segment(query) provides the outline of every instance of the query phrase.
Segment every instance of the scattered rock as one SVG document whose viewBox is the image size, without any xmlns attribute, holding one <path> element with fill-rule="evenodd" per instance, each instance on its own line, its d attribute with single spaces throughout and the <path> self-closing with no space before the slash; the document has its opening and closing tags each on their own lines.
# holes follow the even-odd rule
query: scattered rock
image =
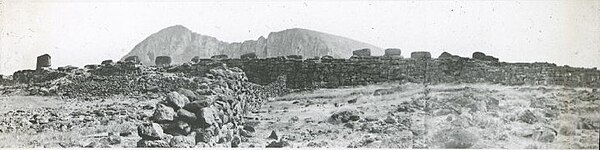
<svg viewBox="0 0 600 150">
<path fill-rule="evenodd" d="M 106 143 L 101 142 L 97 141 L 94 141 L 89 144 L 84 147 L 86 148 L 110 148 L 110 146 Z"/>
<path fill-rule="evenodd" d="M 156 108 L 152 117 L 153 120 L 157 122 L 164 122 L 173 121 L 173 120 L 176 115 L 176 114 L 173 108 L 167 106 L 159 103 Z"/>
<path fill-rule="evenodd" d="M 196 143 L 194 137 L 184 136 L 175 136 L 170 140 L 169 145 L 174 148 L 190 148 L 196 145 L 194 144 Z"/>
<path fill-rule="evenodd" d="M 265 146 L 268 148 L 281 148 L 291 146 L 291 145 L 288 141 L 281 139 L 277 141 L 273 141 L 271 142 L 267 145 Z"/>
<path fill-rule="evenodd" d="M 389 124 L 393 124 L 397 123 L 397 119 L 391 116 L 387 116 L 387 118 L 383 121 Z"/>
<path fill-rule="evenodd" d="M 203 108 L 197 113 L 196 114 L 198 121 L 199 126 L 204 128 L 209 127 L 215 125 L 215 126 L 218 125 L 216 118 L 217 118 L 216 113 L 213 107 L 206 107 L 204 108 Z"/>
<path fill-rule="evenodd" d="M 456 148 L 463 149 L 472 147 L 479 140 L 477 136 L 469 131 L 464 129 L 454 128 L 456 129 L 445 129 L 437 132 L 434 137 L 435 142 L 438 143 L 441 148 L 449 148 L 447 149 Z"/>
<path fill-rule="evenodd" d="M 546 127 L 542 127 L 541 129 L 536 130 L 533 134 L 533 138 L 538 141 L 543 142 L 549 143 L 554 141 L 555 137 L 556 137 L 557 133 L 554 129 Z"/>
<path fill-rule="evenodd" d="M 246 129 L 246 125 L 243 129 L 239 129 L 239 134 L 244 137 L 253 137 L 255 136 L 253 127 L 252 130 L 250 130 Z"/>
<path fill-rule="evenodd" d="M 170 144 L 167 142 L 163 140 L 141 140 L 137 142 L 137 147 L 152 148 L 166 148 L 170 147 Z"/>
<path fill-rule="evenodd" d="M 130 131 L 125 131 L 120 133 L 119 132 L 119 136 L 128 136 L 132 134 L 132 132 Z"/>
<path fill-rule="evenodd" d="M 356 103 L 358 99 L 359 98 L 355 98 L 347 101 L 349 102 L 347 103 L 351 104 Z"/>
<path fill-rule="evenodd" d="M 196 114 L 192 113 L 193 112 L 188 111 L 185 109 L 179 109 L 177 112 L 177 118 L 182 120 L 183 121 L 190 123 L 192 123 L 196 121 L 197 119 Z"/>
<path fill-rule="evenodd" d="M 138 135 L 143 138 L 141 139 L 152 140 L 158 140 L 162 139 L 163 135 L 163 130 L 161 126 L 159 124 L 155 123 L 145 123 L 139 126 L 138 127 Z"/>
<path fill-rule="evenodd" d="M 107 138 L 110 145 L 119 144 L 121 143 L 121 137 L 117 134 L 119 133 L 114 133 L 113 132 L 109 133 L 109 134 L 108 138 Z"/>
<path fill-rule="evenodd" d="M 329 121 L 333 123 L 346 123 L 350 121 L 358 121 L 360 118 L 359 113 L 360 115 L 360 112 L 356 110 L 343 110 L 333 114 L 330 118 Z"/>
<path fill-rule="evenodd" d="M 167 105 L 172 107 L 176 110 L 177 110 L 184 107 L 186 104 L 190 102 L 188 98 L 186 96 L 182 95 L 177 92 L 172 92 L 168 93 L 166 98 L 165 100 L 167 104 Z"/>
<path fill-rule="evenodd" d="M 273 130 L 269 136 L 268 135 L 268 139 L 275 139 L 275 140 L 279 139 L 279 138 L 275 131 Z"/>
<path fill-rule="evenodd" d="M 211 105 L 214 103 L 214 96 L 199 96 L 198 99 L 189 103 L 184 106 L 184 109 L 188 110 L 192 112 L 198 112 L 202 109 Z"/>
<path fill-rule="evenodd" d="M 231 141 L 231 147 L 236 148 L 234 147 L 239 147 L 239 145 L 241 142 L 241 138 L 239 136 L 235 136 Z"/>
<path fill-rule="evenodd" d="M 530 110 L 526 110 L 525 112 L 521 114 L 520 119 L 522 121 L 529 124 L 533 124 L 533 123 L 537 122 L 537 118 Z"/>
<path fill-rule="evenodd" d="M 189 101 L 193 101 L 198 100 L 198 96 L 192 91 L 188 89 L 180 88 L 177 92 L 184 96 L 188 98 Z"/>
</svg>

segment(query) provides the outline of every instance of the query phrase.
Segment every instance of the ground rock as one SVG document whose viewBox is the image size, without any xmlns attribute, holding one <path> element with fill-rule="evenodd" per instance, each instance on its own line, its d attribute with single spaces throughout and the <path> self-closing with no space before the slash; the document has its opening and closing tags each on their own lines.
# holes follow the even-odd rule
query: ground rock
<svg viewBox="0 0 600 150">
<path fill-rule="evenodd" d="M 195 122 L 197 119 L 196 114 L 189 111 L 185 109 L 179 109 L 177 112 L 177 119 L 179 119 L 186 122 L 191 123 Z"/>
<path fill-rule="evenodd" d="M 163 130 L 161 126 L 159 124 L 155 123 L 145 123 L 139 126 L 138 127 L 138 135 L 143 138 L 141 139 L 152 140 L 159 140 L 163 138 Z"/>
<path fill-rule="evenodd" d="M 545 142 L 547 143 L 552 142 L 554 141 L 556 136 L 557 136 L 557 131 L 554 130 L 554 129 L 547 127 L 543 127 L 539 129 L 535 131 L 534 130 L 533 137 L 534 139 L 541 142 Z"/>
<path fill-rule="evenodd" d="M 267 138 L 270 139 L 275 139 L 275 140 L 279 139 L 279 138 L 275 131 L 273 130 Z"/>
<path fill-rule="evenodd" d="M 166 148 L 170 147 L 170 144 L 167 142 L 163 140 L 141 140 L 137 142 L 137 147 L 154 148 Z"/>
<path fill-rule="evenodd" d="M 335 112 L 329 119 L 329 121 L 332 123 L 346 123 L 350 121 L 358 121 L 360 118 L 360 112 L 356 110 L 341 110 L 343 111 Z"/>
<path fill-rule="evenodd" d="M 177 110 L 184 107 L 186 104 L 190 102 L 188 98 L 187 97 L 183 95 L 178 93 L 179 92 L 172 92 L 168 93 L 165 100 L 166 100 L 167 105 L 172 107 L 176 110 Z"/>
<path fill-rule="evenodd" d="M 175 136 L 170 140 L 169 145 L 174 148 L 190 148 L 196 145 L 194 144 L 196 143 L 194 137 L 186 136 Z"/>
<path fill-rule="evenodd" d="M 176 115 L 176 114 L 173 108 L 167 106 L 159 103 L 156 108 L 152 117 L 153 120 L 157 122 L 173 121 L 173 120 Z"/>
<path fill-rule="evenodd" d="M 271 142 L 267 145 L 265 146 L 268 148 L 277 148 L 288 147 L 292 145 L 287 141 L 283 139 L 281 139 L 277 141 L 273 141 Z"/>
<path fill-rule="evenodd" d="M 189 101 L 194 101 L 198 99 L 198 96 L 191 90 L 183 88 L 179 88 L 177 92 L 184 96 L 188 98 Z"/>
</svg>

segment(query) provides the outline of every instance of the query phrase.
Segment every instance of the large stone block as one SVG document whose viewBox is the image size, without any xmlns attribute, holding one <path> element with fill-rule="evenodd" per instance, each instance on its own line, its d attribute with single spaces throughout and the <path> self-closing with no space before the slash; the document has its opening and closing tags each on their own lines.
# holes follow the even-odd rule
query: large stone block
<svg viewBox="0 0 600 150">
<path fill-rule="evenodd" d="M 190 100 L 185 96 L 177 92 L 171 92 L 167 94 L 165 101 L 167 105 L 172 107 L 176 110 L 180 110 L 179 109 L 184 107 L 186 104 L 190 102 Z"/>
<path fill-rule="evenodd" d="M 303 56 L 301 55 L 290 55 L 286 56 L 287 59 L 294 60 L 302 60 L 303 58 Z"/>
<path fill-rule="evenodd" d="M 385 49 L 385 51 L 384 56 L 387 57 L 392 57 L 397 58 L 402 57 L 401 54 L 401 49 L 393 48 L 388 48 L 390 49 Z"/>
<path fill-rule="evenodd" d="M 200 57 L 198 56 L 194 56 L 191 60 L 193 63 L 197 63 L 200 62 Z"/>
<path fill-rule="evenodd" d="M 258 56 L 254 53 L 249 53 L 241 55 L 241 57 L 239 58 L 244 59 L 256 59 L 257 57 Z"/>
<path fill-rule="evenodd" d="M 156 57 L 155 61 L 155 65 L 158 66 L 164 67 L 165 66 L 170 66 L 170 65 L 172 61 L 170 56 L 159 56 L 157 57 Z"/>
<path fill-rule="evenodd" d="M 101 65 L 105 66 L 108 65 L 114 65 L 114 64 L 113 60 L 105 60 L 101 62 Z"/>
<path fill-rule="evenodd" d="M 472 54 L 472 58 L 474 59 L 486 61 L 498 62 L 499 60 L 499 59 L 492 56 L 487 55 L 481 52 L 475 52 Z"/>
<path fill-rule="evenodd" d="M 141 139 L 148 140 L 158 140 L 162 139 L 163 135 L 164 135 L 162 127 L 159 124 L 155 123 L 145 123 L 137 127 L 138 133 L 138 135 L 143 138 Z"/>
<path fill-rule="evenodd" d="M 37 58 L 36 70 L 40 70 L 47 67 L 51 67 L 51 59 L 50 55 L 46 54 L 39 56 Z"/>
<path fill-rule="evenodd" d="M 364 49 L 356 50 L 353 51 L 353 56 L 362 57 L 366 57 L 371 56 L 371 50 L 367 48 Z"/>
<path fill-rule="evenodd" d="M 211 57 L 211 59 L 216 60 L 228 59 L 228 56 L 224 54 L 220 54 L 222 55 L 215 55 Z"/>
<path fill-rule="evenodd" d="M 141 62 L 141 61 L 138 56 L 130 56 L 126 58 L 123 60 L 126 62 L 134 63 L 135 64 L 140 64 Z"/>
<path fill-rule="evenodd" d="M 412 52 L 411 54 L 411 58 L 416 59 L 431 59 L 431 55 L 430 52 L 422 51 L 415 51 L 417 52 Z"/>
<path fill-rule="evenodd" d="M 173 121 L 176 114 L 174 109 L 165 105 L 158 103 L 155 111 L 152 117 L 153 120 L 157 122 L 164 122 Z"/>
</svg>

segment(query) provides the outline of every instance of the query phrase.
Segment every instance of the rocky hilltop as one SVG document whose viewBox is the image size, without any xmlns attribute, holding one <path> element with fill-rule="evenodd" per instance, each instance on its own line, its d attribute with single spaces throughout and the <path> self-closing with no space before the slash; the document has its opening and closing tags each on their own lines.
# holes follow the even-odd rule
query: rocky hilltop
<svg viewBox="0 0 600 150">
<path fill-rule="evenodd" d="M 301 55 L 306 58 L 329 55 L 338 58 L 347 58 L 351 56 L 351 51 L 356 49 L 369 48 L 375 53 L 382 53 L 381 49 L 375 46 L 343 37 L 310 30 L 297 28 L 270 33 L 267 38 L 261 36 L 256 40 L 249 40 L 242 42 L 238 42 L 230 43 L 221 41 L 214 37 L 199 34 L 195 33 L 183 26 L 179 25 L 175 25 L 161 30 L 153 34 L 134 47 L 122 60 L 130 56 L 137 56 L 144 65 L 154 65 L 154 61 L 157 56 L 170 56 L 172 59 L 172 63 L 177 64 L 188 62 L 194 57 L 208 58 L 212 56 L 224 54 L 232 58 L 239 58 L 242 54 L 254 53 L 260 58 L 293 55 Z"/>
</svg>

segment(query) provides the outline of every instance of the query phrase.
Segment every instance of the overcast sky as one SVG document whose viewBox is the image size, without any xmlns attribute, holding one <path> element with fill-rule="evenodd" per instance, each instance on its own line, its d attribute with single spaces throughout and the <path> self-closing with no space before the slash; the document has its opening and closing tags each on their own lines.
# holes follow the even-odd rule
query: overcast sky
<svg viewBox="0 0 600 150">
<path fill-rule="evenodd" d="M 435 58 L 443 51 L 470 57 L 472 52 L 479 51 L 498 57 L 501 61 L 514 62 L 548 62 L 564 65 L 583 67 L 600 67 L 600 1 L 487 1 L 483 2 L 467 1 L 402 1 L 398 2 L 384 1 L 319 2 L 314 1 L 252 2 L 231 1 L 227 2 L 121 2 L 117 1 L 101 2 L 20 2 L 0 0 L 0 74 L 10 74 L 19 69 L 35 69 L 35 57 L 46 53 L 51 54 L 53 67 L 69 65 L 82 66 L 88 64 L 97 64 L 106 59 L 118 60 L 136 45 L 152 33 L 172 25 L 182 25 L 197 33 L 212 36 L 224 41 L 233 42 L 256 39 L 260 36 L 266 36 L 270 32 L 293 28 L 304 28 L 342 36 L 372 44 L 384 48 L 401 48 L 406 58 L 412 51 L 429 50 Z"/>
</svg>

